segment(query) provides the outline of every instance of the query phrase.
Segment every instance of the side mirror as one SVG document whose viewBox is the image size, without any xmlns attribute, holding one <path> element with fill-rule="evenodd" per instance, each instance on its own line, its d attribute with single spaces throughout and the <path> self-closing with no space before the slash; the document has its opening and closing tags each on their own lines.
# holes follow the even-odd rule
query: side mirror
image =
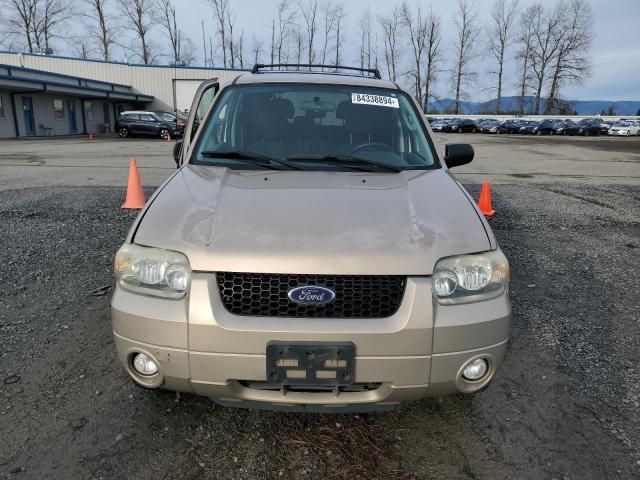
<svg viewBox="0 0 640 480">
<path fill-rule="evenodd" d="M 468 164 L 474 159 L 474 152 L 473 147 L 469 144 L 446 144 L 444 160 L 448 168 L 451 168 Z"/>
<path fill-rule="evenodd" d="M 180 165 L 180 156 L 182 148 L 183 141 L 179 140 L 174 144 L 173 151 L 173 156 L 176 163 L 176 166 L 179 167 Z"/>
</svg>

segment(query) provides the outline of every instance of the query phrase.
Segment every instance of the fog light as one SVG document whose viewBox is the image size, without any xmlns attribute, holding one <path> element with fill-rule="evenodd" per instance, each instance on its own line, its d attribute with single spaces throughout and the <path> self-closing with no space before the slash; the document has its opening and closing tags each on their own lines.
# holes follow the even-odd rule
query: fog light
<svg viewBox="0 0 640 480">
<path fill-rule="evenodd" d="M 142 353 L 139 353 L 134 356 L 133 361 L 133 366 L 136 372 L 142 375 L 147 376 L 155 375 L 158 371 L 158 365 L 146 355 Z"/>
<path fill-rule="evenodd" d="M 471 381 L 477 381 L 483 378 L 486 373 L 488 369 L 488 364 L 486 360 L 482 358 L 477 359 L 473 360 L 466 365 L 463 370 L 462 375 L 466 380 Z"/>
</svg>

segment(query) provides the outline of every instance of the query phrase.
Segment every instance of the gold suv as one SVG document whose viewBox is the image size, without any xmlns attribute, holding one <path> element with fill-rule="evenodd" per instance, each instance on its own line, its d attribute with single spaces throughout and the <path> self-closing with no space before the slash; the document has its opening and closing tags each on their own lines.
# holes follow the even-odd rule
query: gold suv
<svg viewBox="0 0 640 480">
<path fill-rule="evenodd" d="M 320 411 L 390 410 L 405 402 L 431 396 L 478 392 L 491 382 L 503 358 L 509 334 L 511 311 L 508 293 L 509 267 L 489 226 L 466 191 L 449 172 L 449 168 L 471 162 L 474 150 L 468 144 L 448 144 L 444 158 L 439 159 L 420 106 L 394 83 L 380 79 L 377 70 L 290 71 L 259 66 L 222 87 L 214 80 L 203 83 L 196 94 L 184 138 L 176 150 L 177 171 L 158 189 L 137 218 L 115 260 L 116 287 L 112 302 L 113 331 L 119 356 L 130 377 L 145 387 L 170 389 L 208 396 L 227 406 Z"/>
</svg>

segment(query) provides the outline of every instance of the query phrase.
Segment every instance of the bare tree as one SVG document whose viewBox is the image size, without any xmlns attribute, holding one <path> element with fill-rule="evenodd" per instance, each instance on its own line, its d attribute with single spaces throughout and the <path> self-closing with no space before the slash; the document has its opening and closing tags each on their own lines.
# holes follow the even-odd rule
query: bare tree
<svg viewBox="0 0 640 480">
<path fill-rule="evenodd" d="M 361 16 L 359 20 L 360 42 L 360 68 L 372 68 L 372 31 L 373 25 L 371 12 L 369 8 L 366 9 Z"/>
<path fill-rule="evenodd" d="M 31 54 L 35 47 L 34 34 L 37 5 L 37 0 L 7 0 L 5 4 L 1 7 L 7 12 L 6 19 L 10 33 L 19 36 L 24 36 L 26 46 Z"/>
<path fill-rule="evenodd" d="M 230 51 L 233 59 L 232 68 L 235 68 L 236 62 L 240 69 L 244 68 L 244 31 L 242 30 L 239 37 L 229 45 L 234 47 Z M 232 32 L 232 30 L 229 31 Z"/>
<path fill-rule="evenodd" d="M 321 53 L 321 63 L 325 65 L 329 54 L 329 46 L 332 39 L 335 35 L 338 11 L 338 6 L 331 2 L 326 2 L 321 8 L 323 20 L 323 35 Z"/>
<path fill-rule="evenodd" d="M 453 77 L 453 87 L 455 94 L 455 114 L 460 114 L 460 102 L 467 84 L 476 75 L 470 69 L 470 63 L 475 57 L 474 45 L 479 33 L 479 29 L 476 22 L 477 13 L 473 5 L 470 0 L 458 0 L 458 6 L 454 22 L 456 26 L 456 36 L 454 46 L 455 58 L 456 62 L 452 71 Z"/>
<path fill-rule="evenodd" d="M 51 40 L 56 37 L 60 37 L 59 32 L 63 26 L 74 14 L 73 5 L 70 0 L 38 0 L 36 4 L 34 31 L 36 43 L 39 48 L 47 51 L 52 47 Z"/>
<path fill-rule="evenodd" d="M 315 47 L 315 40 L 317 32 L 320 26 L 319 23 L 319 5 L 318 0 L 306 0 L 306 2 L 298 4 L 303 19 L 307 44 L 308 64 L 314 64 L 316 56 Z"/>
<path fill-rule="evenodd" d="M 506 50 L 513 44 L 513 24 L 517 17 L 517 12 L 518 0 L 511 0 L 508 4 L 506 0 L 495 0 L 491 14 L 490 25 L 488 29 L 489 49 L 490 53 L 494 58 L 498 65 L 497 72 L 491 72 L 497 75 L 496 115 L 500 113 L 500 104 L 502 96 L 502 87 L 505 57 Z"/>
<path fill-rule="evenodd" d="M 278 63 L 282 63 L 289 55 L 288 43 L 295 28 L 296 12 L 291 6 L 288 0 L 282 0 L 278 3 L 277 12 L 277 18 L 272 21 L 272 27 L 271 63 L 275 63 L 276 58 Z"/>
<path fill-rule="evenodd" d="M 441 24 L 440 17 L 431 10 L 426 21 L 426 65 L 424 85 L 424 95 L 423 110 L 427 112 L 428 102 L 431 98 L 434 98 L 432 86 L 436 80 L 441 54 L 440 46 L 442 38 Z"/>
<path fill-rule="evenodd" d="M 228 41 L 229 63 L 228 67 L 235 68 L 235 61 L 237 57 L 237 53 L 236 51 L 237 47 L 235 41 L 233 30 L 234 30 L 235 18 L 232 14 L 230 8 L 227 8 L 227 20 L 226 20 L 228 35 L 227 34 Z"/>
<path fill-rule="evenodd" d="M 517 55 L 520 65 L 520 71 L 518 83 L 519 97 L 518 114 L 525 115 L 525 105 L 524 100 L 532 78 L 531 71 L 531 60 L 534 43 L 533 22 L 536 15 L 537 6 L 533 5 L 528 8 L 521 14 L 518 39 L 519 49 Z"/>
<path fill-rule="evenodd" d="M 559 47 L 559 43 L 557 39 L 564 22 L 564 10 L 560 2 L 551 11 L 547 12 L 541 4 L 536 4 L 531 7 L 531 14 L 533 38 L 533 46 L 530 56 L 530 62 L 535 84 L 535 101 L 534 114 L 538 115 L 540 112 L 541 95 L 549 72 L 549 68 L 553 61 Z"/>
<path fill-rule="evenodd" d="M 335 54 L 335 64 L 336 66 L 340 65 L 341 59 L 340 53 L 342 45 L 344 38 L 341 34 L 342 30 L 341 28 L 346 16 L 343 3 L 341 3 L 336 5 L 336 9 L 335 13 L 336 17 L 335 23 L 336 27 Z"/>
<path fill-rule="evenodd" d="M 257 38 L 254 33 L 252 37 L 251 52 L 252 52 L 253 62 L 255 64 L 259 63 L 260 58 L 263 52 L 263 42 L 258 36 Z"/>
<path fill-rule="evenodd" d="M 61 37 L 60 33 L 65 24 L 73 14 L 73 6 L 69 0 L 6 0 L 3 9 L 3 17 L 8 10 L 8 14 L 3 18 L 7 24 L 9 34 L 24 37 L 25 44 L 31 54 L 36 50 L 49 50 L 52 46 L 52 38 Z"/>
<path fill-rule="evenodd" d="M 95 42 L 99 49 L 101 58 L 106 61 L 111 60 L 111 49 L 115 42 L 115 38 L 116 30 L 109 19 L 107 11 L 108 4 L 108 0 L 82 0 L 87 8 L 84 14 L 90 21 L 87 30 L 90 36 Z"/>
<path fill-rule="evenodd" d="M 183 62 L 187 63 L 183 57 L 183 42 L 182 33 L 177 24 L 175 8 L 170 0 L 158 0 L 156 8 L 159 12 L 159 19 L 160 23 L 163 28 L 170 43 L 171 55 L 173 63 Z"/>
<path fill-rule="evenodd" d="M 302 57 L 304 53 L 304 38 L 303 34 L 299 29 L 295 29 L 292 33 L 293 54 L 297 64 L 300 64 L 302 61 Z"/>
<path fill-rule="evenodd" d="M 399 52 L 398 44 L 400 36 L 400 24 L 401 12 L 399 6 L 394 6 L 391 12 L 385 16 L 379 16 L 378 18 L 384 37 L 384 48 L 385 62 L 389 79 L 395 82 L 397 78 L 397 69 L 399 58 Z"/>
<path fill-rule="evenodd" d="M 229 15 L 229 9 L 230 9 L 228 0 L 210 0 L 213 7 L 216 22 L 218 26 L 219 44 L 222 49 L 223 57 L 223 67 L 227 67 L 227 23 Z"/>
<path fill-rule="evenodd" d="M 125 23 L 135 32 L 139 45 L 137 49 L 132 49 L 141 59 L 144 64 L 152 64 L 154 59 L 152 53 L 149 36 L 149 32 L 156 24 L 154 5 L 151 0 L 119 0 Z"/>
<path fill-rule="evenodd" d="M 420 6 L 417 4 L 413 10 L 406 1 L 401 4 L 400 13 L 402 25 L 408 38 L 413 56 L 413 64 L 408 73 L 413 78 L 414 88 L 414 96 L 419 103 L 422 103 L 422 89 L 423 85 L 422 76 L 422 61 L 425 47 L 427 26 Z"/>
<path fill-rule="evenodd" d="M 564 11 L 562 15 L 563 22 L 560 28 L 555 32 L 554 41 L 558 43 L 551 72 L 551 84 L 545 108 L 545 114 L 551 114 L 557 109 L 558 91 L 563 83 L 581 83 L 590 73 L 591 67 L 588 55 L 593 39 L 593 17 L 590 5 L 584 0 L 573 0 L 569 1 L 561 1 L 560 6 Z"/>
</svg>

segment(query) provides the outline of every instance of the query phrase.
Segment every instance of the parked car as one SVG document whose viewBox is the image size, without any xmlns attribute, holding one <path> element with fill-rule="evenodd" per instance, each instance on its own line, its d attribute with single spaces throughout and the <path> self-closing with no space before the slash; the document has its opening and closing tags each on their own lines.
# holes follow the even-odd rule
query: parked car
<svg viewBox="0 0 640 480">
<path fill-rule="evenodd" d="M 463 133 L 470 132 L 475 133 L 477 130 L 475 120 L 469 119 L 455 119 L 444 126 L 443 131 L 448 132 Z"/>
<path fill-rule="evenodd" d="M 534 127 L 531 132 L 531 134 L 538 135 L 553 135 L 553 121 L 549 119 L 538 122 Z"/>
<path fill-rule="evenodd" d="M 520 126 L 517 133 L 521 134 L 525 134 L 529 133 L 530 134 L 534 127 L 538 125 L 539 121 L 529 120 L 521 120 L 519 123 Z"/>
<path fill-rule="evenodd" d="M 380 79 L 378 70 L 366 70 L 364 76 L 269 70 L 257 67 L 220 88 L 216 80 L 205 81 L 196 93 L 186 131 L 191 131 L 196 112 L 204 112 L 194 137 L 186 134 L 178 151 L 179 170 L 158 189 L 137 218 L 115 259 L 116 285 L 111 303 L 114 343 L 125 370 L 140 386 L 199 393 L 227 406 L 300 411 L 346 411 L 395 409 L 403 403 L 425 397 L 478 392 L 489 386 L 505 354 L 510 328 L 509 266 L 487 221 L 461 185 L 449 173 L 449 169 L 473 161 L 473 148 L 467 144 L 449 144 L 440 158 L 419 105 L 393 82 Z"/>
<path fill-rule="evenodd" d="M 598 135 L 602 132 L 600 128 L 601 120 L 600 119 L 583 119 L 578 122 L 568 127 L 566 130 L 568 135 L 581 135 L 585 136 L 594 135 Z"/>
<path fill-rule="evenodd" d="M 608 131 L 608 135 L 623 136 L 640 135 L 640 125 L 636 122 L 625 121 L 623 122 L 618 122 L 613 124 Z"/>
<path fill-rule="evenodd" d="M 126 111 L 119 116 L 116 125 L 116 130 L 121 138 L 125 138 L 131 136 L 155 136 L 165 138 L 169 136 L 175 137 L 181 135 L 184 130 L 184 126 L 180 126 L 173 120 L 168 120 L 151 111 Z"/>
<path fill-rule="evenodd" d="M 180 112 L 174 113 L 168 112 L 156 111 L 155 114 L 162 119 L 168 121 L 175 122 L 183 131 L 186 124 L 188 117 Z"/>
<path fill-rule="evenodd" d="M 566 135 L 567 133 L 567 129 L 571 127 L 573 124 L 573 122 L 569 120 L 561 120 L 553 123 L 553 134 L 558 135 Z"/>
<path fill-rule="evenodd" d="M 506 120 L 500 124 L 498 131 L 502 134 L 506 133 L 507 134 L 513 134 L 518 133 L 522 125 L 520 120 L 514 119 L 513 120 L 509 119 L 510 120 Z"/>
<path fill-rule="evenodd" d="M 484 122 L 482 126 L 482 133 L 495 134 L 499 133 L 499 128 L 501 124 L 501 122 L 497 120 L 489 120 L 485 122 Z"/>
<path fill-rule="evenodd" d="M 431 125 L 432 132 L 433 131 L 443 131 L 443 129 L 449 122 L 449 120 L 435 120 Z"/>
</svg>

